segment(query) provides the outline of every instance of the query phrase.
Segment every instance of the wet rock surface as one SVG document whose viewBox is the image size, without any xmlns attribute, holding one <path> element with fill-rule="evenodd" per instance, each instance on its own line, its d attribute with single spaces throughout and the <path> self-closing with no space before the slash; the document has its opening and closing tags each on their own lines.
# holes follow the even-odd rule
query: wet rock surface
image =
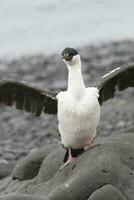
<svg viewBox="0 0 134 200">
<path fill-rule="evenodd" d="M 22 185 L 22 179 L 35 179 L 39 172 L 42 181 L 49 181 L 50 177 L 52 178 L 61 164 L 63 155 L 65 150 L 61 147 L 55 152 L 54 156 L 50 154 L 57 164 L 53 165 L 47 157 L 45 160 L 46 154 L 50 152 L 42 149 L 49 145 L 60 145 L 60 141 L 57 126 L 57 116 L 51 115 L 43 115 L 39 118 L 34 117 L 26 113 L 19 111 L 14 108 L 12 108 L 1 106 L 0 110 L 0 179 L 1 179 L 11 174 L 12 170 L 15 165 L 17 160 L 20 160 L 13 172 L 12 177 L 6 179 L 1 181 L 1 193 L 3 190 L 5 195 L 5 188 L 8 188 L 7 182 L 14 184 Z M 65 89 L 67 85 L 67 70 L 59 55 L 53 55 L 49 57 L 42 55 L 34 56 L 24 57 L 13 59 L 6 58 L 0 59 L 0 79 L 24 80 L 42 88 L 49 89 Z M 79 49 L 82 58 L 83 70 L 83 75 L 87 86 L 93 85 L 101 76 L 124 63 L 134 62 L 134 41 L 122 41 L 120 42 L 114 42 L 102 45 L 85 47 Z M 134 132 L 134 91 L 132 87 L 123 92 L 117 93 L 115 98 L 105 103 L 102 107 L 102 111 L 100 123 L 98 129 L 98 135 L 101 136 L 119 135 L 123 138 L 122 134 L 126 133 L 130 134 Z M 106 185 L 101 186 L 101 190 L 97 190 L 97 188 L 89 195 L 87 199 L 99 199 L 100 191 L 102 196 L 106 197 L 110 189 L 113 195 L 113 199 L 126 198 L 121 196 L 122 195 L 121 190 L 109 181 Z M 21 164 L 21 158 L 25 157 L 31 151 L 35 157 L 36 162 L 32 161 L 32 157 L 24 158 L 25 167 Z M 28 191 L 28 197 L 23 195 L 27 193 L 23 189 L 22 196 L 19 193 L 19 199 L 38 199 L 35 197 L 31 197 Z M 10 195 L 4 196 L 5 199 L 18 199 L 18 197 L 14 194 Z M 44 165 L 47 165 L 50 170 L 51 175 L 45 170 Z M 37 160 L 36 148 L 42 148 L 38 150 L 40 155 Z M 35 171 L 24 171 L 23 168 L 32 169 Z M 59 176 L 57 179 L 57 184 L 59 183 Z M 64 178 L 61 173 L 60 178 Z M 7 193 L 11 192 L 9 188 Z M 11 187 L 13 191 L 17 191 Z M 39 200 L 42 198 L 40 194 Z M 19 177 L 19 182 L 16 178 Z M 45 198 L 43 192 L 43 199 Z M 61 159 L 58 162 L 57 159 Z M 36 181 L 32 183 L 34 185 Z M 84 172 L 81 171 L 80 174 Z M 77 199 L 82 199 L 81 197 Z"/>
</svg>

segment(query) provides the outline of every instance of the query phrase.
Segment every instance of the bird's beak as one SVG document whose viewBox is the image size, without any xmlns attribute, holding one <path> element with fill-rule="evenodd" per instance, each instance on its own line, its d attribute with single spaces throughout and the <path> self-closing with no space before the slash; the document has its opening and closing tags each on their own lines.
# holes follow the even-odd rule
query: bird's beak
<svg viewBox="0 0 134 200">
<path fill-rule="evenodd" d="M 66 53 L 67 54 L 63 54 L 62 57 L 63 60 L 70 61 L 73 57 L 73 56 Z"/>
</svg>

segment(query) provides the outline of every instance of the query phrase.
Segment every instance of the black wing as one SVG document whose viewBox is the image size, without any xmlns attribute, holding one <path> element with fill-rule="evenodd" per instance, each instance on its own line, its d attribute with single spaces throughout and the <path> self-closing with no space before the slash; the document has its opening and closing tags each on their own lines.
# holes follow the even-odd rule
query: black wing
<svg viewBox="0 0 134 200">
<path fill-rule="evenodd" d="M 134 87 L 134 63 L 129 63 L 131 64 L 125 64 L 121 66 L 116 68 L 107 74 L 102 77 L 100 81 L 96 84 L 96 86 L 99 90 L 99 103 L 101 104 L 109 99 L 114 97 L 115 92 L 116 88 L 121 91 L 129 87 Z"/>
<path fill-rule="evenodd" d="M 57 112 L 57 101 L 56 96 L 58 92 L 51 91 L 47 90 L 41 90 L 41 89 L 34 86 L 31 86 L 29 83 L 21 81 L 20 81 L 5 80 L 0 82 L 0 104 L 4 104 L 8 106 L 12 106 L 15 105 L 17 109 L 23 110 L 30 113 L 34 114 L 36 116 L 40 116 L 43 110 L 44 110 L 45 113 L 52 114 L 56 114 Z"/>
</svg>

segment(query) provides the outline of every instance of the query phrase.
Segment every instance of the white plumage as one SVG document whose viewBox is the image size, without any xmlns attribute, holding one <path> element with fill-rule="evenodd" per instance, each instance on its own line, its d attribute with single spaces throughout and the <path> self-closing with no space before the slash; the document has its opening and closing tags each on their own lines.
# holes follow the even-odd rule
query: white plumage
<svg viewBox="0 0 134 200">
<path fill-rule="evenodd" d="M 81 65 L 80 56 L 76 54 L 71 61 L 63 61 L 67 64 L 68 72 L 69 70 L 68 79 L 68 88 L 66 92 L 61 92 L 57 95 L 58 101 L 58 111 L 59 129 L 61 137 L 61 141 L 64 146 L 68 148 L 82 148 L 91 144 L 91 142 L 96 135 L 96 128 L 97 128 L 100 116 L 100 106 L 98 101 L 99 93 L 98 89 L 94 87 L 92 87 L 86 88 L 83 81 L 81 70 Z"/>
</svg>

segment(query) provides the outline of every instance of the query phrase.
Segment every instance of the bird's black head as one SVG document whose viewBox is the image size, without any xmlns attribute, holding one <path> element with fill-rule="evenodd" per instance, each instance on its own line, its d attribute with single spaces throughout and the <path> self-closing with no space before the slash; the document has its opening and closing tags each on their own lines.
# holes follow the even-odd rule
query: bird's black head
<svg viewBox="0 0 134 200">
<path fill-rule="evenodd" d="M 68 48 L 65 48 L 62 52 L 62 58 L 67 61 L 71 61 L 73 57 L 74 56 L 78 55 L 77 49 L 76 51 L 74 48 L 66 47 Z"/>
</svg>

